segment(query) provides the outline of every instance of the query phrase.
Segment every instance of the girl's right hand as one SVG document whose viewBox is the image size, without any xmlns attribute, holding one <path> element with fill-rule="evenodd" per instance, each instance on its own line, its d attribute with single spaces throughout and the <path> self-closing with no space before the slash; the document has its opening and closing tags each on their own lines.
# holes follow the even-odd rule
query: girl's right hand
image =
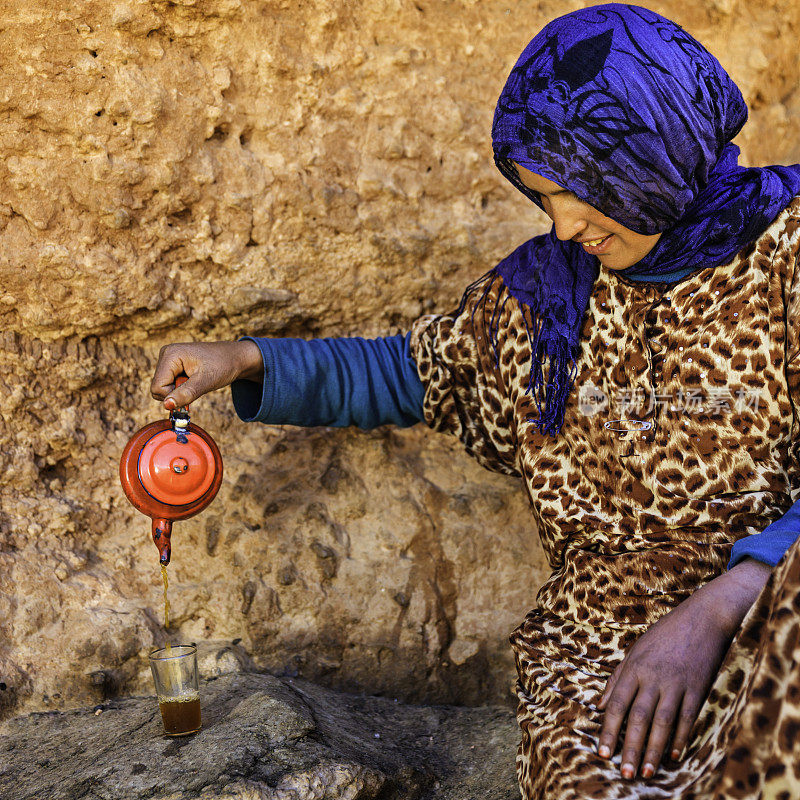
<svg viewBox="0 0 800 800">
<path fill-rule="evenodd" d="M 239 341 L 180 343 L 170 344 L 161 348 L 150 390 L 153 397 L 162 401 L 168 411 L 187 405 L 206 393 L 227 386 L 237 379 L 243 378 L 260 381 L 263 373 L 263 363 L 259 347 L 250 340 Z M 179 388 L 175 386 L 176 378 L 184 374 L 188 378 Z"/>
</svg>

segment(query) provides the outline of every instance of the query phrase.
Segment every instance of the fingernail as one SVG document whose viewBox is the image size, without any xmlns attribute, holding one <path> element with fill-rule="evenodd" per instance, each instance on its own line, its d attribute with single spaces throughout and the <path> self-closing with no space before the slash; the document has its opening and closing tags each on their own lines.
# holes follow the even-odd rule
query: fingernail
<svg viewBox="0 0 800 800">
<path fill-rule="evenodd" d="M 609 747 L 605 745 L 600 745 L 598 752 L 599 756 L 603 758 L 609 758 L 611 754 Z"/>
<path fill-rule="evenodd" d="M 169 410 L 174 410 L 176 407 L 175 400 L 171 397 L 169 397 L 165 399 L 164 404 L 168 411 Z"/>
<path fill-rule="evenodd" d="M 649 778 L 653 776 L 655 770 L 652 764 L 647 763 L 643 766 L 642 771 L 642 778 Z"/>
<path fill-rule="evenodd" d="M 621 768 L 621 773 L 623 778 L 629 780 L 634 777 L 635 771 L 633 765 L 629 764 L 623 764 Z"/>
<path fill-rule="evenodd" d="M 671 755 L 672 759 L 677 761 L 680 757 L 680 750 L 676 749 L 673 749 Z"/>
</svg>

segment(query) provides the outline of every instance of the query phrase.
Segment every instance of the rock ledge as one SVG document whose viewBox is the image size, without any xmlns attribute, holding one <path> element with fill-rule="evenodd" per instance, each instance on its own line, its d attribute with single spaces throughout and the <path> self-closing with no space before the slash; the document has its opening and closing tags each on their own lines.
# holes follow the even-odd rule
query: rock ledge
<svg viewBox="0 0 800 800">
<path fill-rule="evenodd" d="M 424 800 L 431 797 L 440 800 L 515 800 L 518 795 L 512 767 L 517 734 L 512 712 L 503 707 L 427 707 L 402 705 L 388 699 L 342 694 L 303 681 L 250 672 L 213 677 L 202 682 L 203 730 L 193 736 L 171 739 L 163 735 L 157 704 L 152 696 L 118 699 L 92 709 L 36 713 L 8 720 L 0 726 L 0 797 L 9 800 L 145 800 L 370 800 Z"/>
</svg>

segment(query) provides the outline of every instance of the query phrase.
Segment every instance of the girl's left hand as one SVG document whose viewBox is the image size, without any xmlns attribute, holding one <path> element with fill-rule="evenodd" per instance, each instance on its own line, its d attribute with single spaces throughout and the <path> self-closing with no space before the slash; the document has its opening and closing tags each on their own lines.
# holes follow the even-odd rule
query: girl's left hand
<svg viewBox="0 0 800 800">
<path fill-rule="evenodd" d="M 643 778 L 653 777 L 677 720 L 677 725 L 671 748 L 671 758 L 677 759 L 688 741 L 691 729 L 733 637 L 747 612 L 764 586 L 773 568 L 748 557 L 733 568 L 697 590 L 693 595 L 653 624 L 634 644 L 611 676 L 598 706 L 605 714 L 599 740 L 598 754 L 609 759 L 615 750 L 623 719 L 627 716 L 627 728 L 622 750 L 621 775 L 630 780 L 636 775 L 647 742 L 641 774 Z"/>
</svg>

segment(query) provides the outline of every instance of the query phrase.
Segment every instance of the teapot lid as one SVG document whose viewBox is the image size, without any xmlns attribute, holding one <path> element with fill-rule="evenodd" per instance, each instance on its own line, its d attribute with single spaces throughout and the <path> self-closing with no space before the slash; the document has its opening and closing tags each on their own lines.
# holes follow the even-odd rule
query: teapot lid
<svg viewBox="0 0 800 800">
<path fill-rule="evenodd" d="M 149 495 L 159 502 L 174 506 L 180 506 L 192 503 L 204 495 L 212 485 L 217 468 L 214 455 L 206 440 L 191 432 L 177 436 L 173 430 L 161 430 L 153 435 L 144 445 L 138 457 L 138 473 L 142 484 Z"/>
</svg>

